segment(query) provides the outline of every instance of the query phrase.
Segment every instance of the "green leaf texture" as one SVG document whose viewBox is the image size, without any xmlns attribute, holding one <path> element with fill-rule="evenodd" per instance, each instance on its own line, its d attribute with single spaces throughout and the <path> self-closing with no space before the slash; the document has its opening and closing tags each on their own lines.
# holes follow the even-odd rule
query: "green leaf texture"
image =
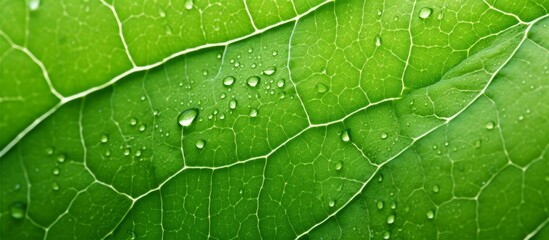
<svg viewBox="0 0 549 240">
<path fill-rule="evenodd" d="M 549 0 L 431 0 L 243 1 L 188 0 L 172 1 L 86 0 L 82 1 L 0 0 L 0 184 L 1 239 L 548 239 L 549 231 Z"/>
</svg>

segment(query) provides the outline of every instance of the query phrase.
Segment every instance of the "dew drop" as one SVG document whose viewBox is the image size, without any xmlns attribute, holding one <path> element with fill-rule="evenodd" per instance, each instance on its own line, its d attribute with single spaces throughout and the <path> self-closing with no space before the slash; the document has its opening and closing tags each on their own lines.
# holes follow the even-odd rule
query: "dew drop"
<svg viewBox="0 0 549 240">
<path fill-rule="evenodd" d="M 439 185 L 435 184 L 432 188 L 432 190 L 434 193 L 438 193 L 440 190 L 440 189 Z"/>
<path fill-rule="evenodd" d="M 258 114 L 258 110 L 254 108 L 253 107 L 250 111 L 249 116 L 253 118 L 257 117 Z"/>
<path fill-rule="evenodd" d="M 184 126 L 182 127 L 187 127 L 191 125 L 197 116 L 199 112 L 198 109 L 194 108 L 189 108 L 191 109 L 187 109 L 180 113 L 178 117 L 178 121 L 179 125 Z"/>
<path fill-rule="evenodd" d="M 206 143 L 205 140 L 199 139 L 201 140 L 197 140 L 197 142 L 195 144 L 196 148 L 199 149 L 203 149 Z"/>
<path fill-rule="evenodd" d="M 428 7 L 423 7 L 425 8 L 421 8 L 419 12 L 419 17 L 422 19 L 427 19 L 431 14 L 432 13 L 432 9 Z"/>
<path fill-rule="evenodd" d="M 136 157 L 140 157 L 142 154 L 141 150 L 137 149 L 139 150 L 136 150 L 135 155 Z"/>
<path fill-rule="evenodd" d="M 107 134 L 103 134 L 100 139 L 101 143 L 107 143 L 109 139 L 109 136 Z"/>
<path fill-rule="evenodd" d="M 339 171 L 340 170 L 342 169 L 342 163 L 338 161 L 339 162 L 336 162 L 335 166 L 335 170 Z"/>
<path fill-rule="evenodd" d="M 137 123 L 137 119 L 135 118 L 131 118 L 129 122 L 131 126 L 135 126 Z"/>
<path fill-rule="evenodd" d="M 319 93 L 324 93 L 328 91 L 328 86 L 324 85 L 326 84 L 321 83 L 317 83 L 316 86 L 316 91 Z"/>
<path fill-rule="evenodd" d="M 167 16 L 166 15 L 165 11 L 161 8 L 159 8 L 159 16 L 163 18 L 163 17 Z"/>
<path fill-rule="evenodd" d="M 428 219 L 433 219 L 434 217 L 434 211 L 433 210 L 429 210 L 426 214 L 426 215 Z"/>
<path fill-rule="evenodd" d="M 236 109 L 237 105 L 237 100 L 235 99 L 231 99 L 229 102 L 229 108 L 232 109 Z"/>
<path fill-rule="evenodd" d="M 335 201 L 334 200 L 330 200 L 328 204 L 329 204 L 329 207 L 334 207 L 335 205 Z"/>
<path fill-rule="evenodd" d="M 387 224 L 393 224 L 395 220 L 395 216 L 394 214 L 390 214 L 387 218 L 386 220 Z"/>
<path fill-rule="evenodd" d="M 53 173 L 52 171 L 53 175 L 55 175 L 56 176 L 60 174 L 60 172 L 59 168 L 54 168 Z"/>
<path fill-rule="evenodd" d="M 383 180 L 383 175 L 380 174 L 378 178 L 378 182 L 382 182 Z"/>
<path fill-rule="evenodd" d="M 379 35 L 378 34 L 375 38 L 375 43 L 376 47 L 380 47 L 382 43 L 381 36 Z"/>
<path fill-rule="evenodd" d="M 383 239 L 390 239 L 390 237 L 391 233 L 389 231 L 385 231 L 383 234 Z"/>
<path fill-rule="evenodd" d="M 131 152 L 132 151 L 128 148 L 127 148 L 123 151 L 123 155 L 125 156 L 129 156 Z"/>
<path fill-rule="evenodd" d="M 345 129 L 347 130 L 342 131 L 340 135 L 342 141 L 345 142 L 349 142 L 351 138 L 350 137 L 350 129 Z"/>
<path fill-rule="evenodd" d="M 390 206 L 391 209 L 395 210 L 397 207 L 397 206 L 396 202 L 393 201 Z"/>
<path fill-rule="evenodd" d="M 172 35 L 173 31 L 171 27 L 169 25 L 165 25 L 164 29 L 165 27 L 165 33 L 168 35 Z"/>
<path fill-rule="evenodd" d="M 54 151 L 55 151 L 53 147 L 48 147 L 46 150 L 46 154 L 49 155 L 53 155 Z"/>
<path fill-rule="evenodd" d="M 381 135 L 381 139 L 387 139 L 388 138 L 388 134 L 386 133 L 382 133 Z"/>
<path fill-rule="evenodd" d="M 193 1 L 191 0 L 186 0 L 185 3 L 185 9 L 189 10 L 192 9 L 193 5 Z"/>
<path fill-rule="evenodd" d="M 145 124 L 141 124 L 138 128 L 139 131 L 142 132 L 146 130 L 146 125 Z"/>
<path fill-rule="evenodd" d="M 22 202 L 16 202 L 10 205 L 10 216 L 15 219 L 21 219 L 25 216 L 26 210 L 26 204 Z"/>
<path fill-rule="evenodd" d="M 34 11 L 38 9 L 40 5 L 40 0 L 29 0 L 28 5 L 30 11 Z"/>
<path fill-rule="evenodd" d="M 247 81 L 248 86 L 252 87 L 256 87 L 260 81 L 260 78 L 257 76 L 252 76 L 248 78 Z"/>
<path fill-rule="evenodd" d="M 235 81 L 236 79 L 232 76 L 228 76 L 224 78 L 223 81 L 223 85 L 226 86 L 232 86 L 232 85 Z"/>
<path fill-rule="evenodd" d="M 263 75 L 264 74 L 268 76 L 272 75 L 273 74 L 276 72 L 276 67 L 271 67 L 266 69 L 263 71 Z"/>
<path fill-rule="evenodd" d="M 60 154 L 59 156 L 58 154 L 57 160 L 59 163 L 63 163 L 65 161 L 66 157 L 64 154 Z"/>
<path fill-rule="evenodd" d="M 384 205 L 384 202 L 380 200 L 381 201 L 378 201 L 376 205 L 378 206 L 376 207 L 380 210 L 383 209 Z"/>
<path fill-rule="evenodd" d="M 111 155 L 111 151 L 109 150 L 108 149 L 105 153 L 105 156 L 109 157 Z"/>
<path fill-rule="evenodd" d="M 53 182 L 52 185 L 52 190 L 57 191 L 60 189 L 59 184 L 57 182 Z"/>
<path fill-rule="evenodd" d="M 495 123 L 492 121 L 490 121 L 486 123 L 485 126 L 486 129 L 491 130 L 495 127 Z"/>
<path fill-rule="evenodd" d="M 285 83 L 285 79 L 279 79 L 277 82 L 277 86 L 280 88 L 284 87 Z"/>
</svg>

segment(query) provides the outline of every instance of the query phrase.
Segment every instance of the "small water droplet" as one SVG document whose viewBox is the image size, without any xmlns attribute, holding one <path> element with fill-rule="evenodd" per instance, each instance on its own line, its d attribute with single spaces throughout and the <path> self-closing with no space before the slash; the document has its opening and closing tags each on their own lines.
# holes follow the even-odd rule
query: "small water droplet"
<svg viewBox="0 0 549 240">
<path fill-rule="evenodd" d="M 204 75 L 202 76 L 206 76 L 210 73 L 206 70 L 203 70 L 202 74 Z"/>
<path fill-rule="evenodd" d="M 50 147 L 46 148 L 46 154 L 49 155 L 53 155 L 53 154 L 55 150 L 53 147 Z"/>
<path fill-rule="evenodd" d="M 342 169 L 342 163 L 338 161 L 339 162 L 336 162 L 335 166 L 335 170 L 338 171 Z"/>
<path fill-rule="evenodd" d="M 285 83 L 285 79 L 279 79 L 277 82 L 277 86 L 280 88 L 284 87 Z"/>
<path fill-rule="evenodd" d="M 263 75 L 264 74 L 268 76 L 272 75 L 273 74 L 276 72 L 276 67 L 271 67 L 266 69 L 263 71 Z"/>
<path fill-rule="evenodd" d="M 40 0 L 29 0 L 28 5 L 30 11 L 34 11 L 38 9 L 40 5 Z"/>
<path fill-rule="evenodd" d="M 422 19 L 427 19 L 431 14 L 432 13 L 432 9 L 428 7 L 423 7 L 425 8 L 421 8 L 419 12 L 419 17 Z"/>
<path fill-rule="evenodd" d="M 434 217 L 434 211 L 433 210 L 429 210 L 426 214 L 426 215 L 428 219 L 433 219 Z"/>
<path fill-rule="evenodd" d="M 253 118 L 257 117 L 258 114 L 258 110 L 254 108 L 253 107 L 250 111 L 249 116 Z"/>
<path fill-rule="evenodd" d="M 386 220 L 387 224 L 393 224 L 395 220 L 395 216 L 394 214 L 390 214 L 387 218 Z"/>
<path fill-rule="evenodd" d="M 146 125 L 145 124 L 141 124 L 138 128 L 139 131 L 142 132 L 146 130 Z"/>
<path fill-rule="evenodd" d="M 26 213 L 26 204 L 22 202 L 14 202 L 10 207 L 10 214 L 12 218 L 17 219 L 23 219 Z"/>
<path fill-rule="evenodd" d="M 105 156 L 109 157 L 111 155 L 111 151 L 110 150 L 106 150 L 105 155 Z"/>
<path fill-rule="evenodd" d="M 377 15 L 380 16 L 382 15 L 382 13 L 381 9 L 378 9 L 377 11 Z"/>
<path fill-rule="evenodd" d="M 57 191 L 60 189 L 59 184 L 57 182 L 53 182 L 52 185 L 52 190 Z"/>
<path fill-rule="evenodd" d="M 393 201 L 390 206 L 390 208 L 394 210 L 395 208 L 396 210 L 397 206 L 396 202 Z"/>
<path fill-rule="evenodd" d="M 379 175 L 377 180 L 379 181 L 377 182 L 382 182 L 383 180 L 383 175 L 379 174 L 381 175 Z"/>
<path fill-rule="evenodd" d="M 316 91 L 319 93 L 324 93 L 328 91 L 328 86 L 324 85 L 326 84 L 321 83 L 317 83 L 316 86 Z"/>
<path fill-rule="evenodd" d="M 237 103 L 238 103 L 236 99 L 231 99 L 229 102 L 229 108 L 232 109 L 236 109 L 237 105 Z"/>
<path fill-rule="evenodd" d="M 260 78 L 257 76 L 252 76 L 248 78 L 247 81 L 248 86 L 252 87 L 256 87 L 260 81 Z"/>
<path fill-rule="evenodd" d="M 59 176 L 60 172 L 59 168 L 54 168 L 52 174 L 53 172 L 53 175 L 57 176 L 58 174 Z"/>
<path fill-rule="evenodd" d="M 195 144 L 196 148 L 199 149 L 203 149 L 206 143 L 205 140 L 199 139 Z"/>
<path fill-rule="evenodd" d="M 474 142 L 474 146 L 477 148 L 480 148 L 482 144 L 482 141 L 479 139 Z"/>
<path fill-rule="evenodd" d="M 495 123 L 492 121 L 490 121 L 486 123 L 485 126 L 486 129 L 491 130 L 495 127 Z"/>
<path fill-rule="evenodd" d="M 225 119 L 225 114 L 223 113 L 222 112 L 219 116 L 220 121 L 221 120 Z"/>
<path fill-rule="evenodd" d="M 376 207 L 380 210 L 383 209 L 384 205 L 384 202 L 380 200 L 379 200 L 376 205 L 378 206 Z"/>
<path fill-rule="evenodd" d="M 163 18 L 163 17 L 167 16 L 166 15 L 165 11 L 161 8 L 159 8 L 159 16 Z"/>
<path fill-rule="evenodd" d="M 189 108 L 191 109 L 187 109 L 180 113 L 178 117 L 178 121 L 179 125 L 184 126 L 182 127 L 187 127 L 191 125 L 199 113 L 198 109 L 194 108 Z"/>
<path fill-rule="evenodd" d="M 101 143 L 107 143 L 109 139 L 109 136 L 107 134 L 103 134 L 100 139 Z"/>
<path fill-rule="evenodd" d="M 66 157 L 67 156 L 63 154 L 59 154 L 61 155 L 58 155 L 57 160 L 59 163 L 63 163 L 65 161 Z"/>
<path fill-rule="evenodd" d="M 388 134 L 386 133 L 382 133 L 381 135 L 381 139 L 387 139 L 388 138 Z"/>
<path fill-rule="evenodd" d="M 385 231 L 383 234 L 383 239 L 390 239 L 390 237 L 391 233 L 389 231 Z"/>
<path fill-rule="evenodd" d="M 131 118 L 129 121 L 129 122 L 131 126 L 135 126 L 137 123 L 137 119 L 135 118 Z"/>
<path fill-rule="evenodd" d="M 139 150 L 136 150 L 135 155 L 137 157 L 141 156 L 142 154 L 141 150 L 137 149 Z"/>
<path fill-rule="evenodd" d="M 224 78 L 223 81 L 223 85 L 226 86 L 230 86 L 234 83 L 236 79 L 232 76 L 228 76 Z"/>
<path fill-rule="evenodd" d="M 432 188 L 432 190 L 434 193 L 438 193 L 440 190 L 440 189 L 439 185 L 435 184 Z"/>
<path fill-rule="evenodd" d="M 125 156 L 129 156 L 131 152 L 130 148 L 126 148 L 123 152 L 124 157 Z"/>
<path fill-rule="evenodd" d="M 375 38 L 375 43 L 376 47 L 380 47 L 382 43 L 382 40 L 380 35 L 377 35 Z"/>
<path fill-rule="evenodd" d="M 172 35 L 173 31 L 171 27 L 172 26 L 166 25 L 165 25 L 164 29 L 165 27 L 165 33 L 168 35 Z"/>
<path fill-rule="evenodd" d="M 193 1 L 191 0 L 186 0 L 185 3 L 185 9 L 189 10 L 193 8 Z"/>
<path fill-rule="evenodd" d="M 272 52 L 273 57 L 274 56 L 277 56 L 278 54 L 278 50 L 277 52 L 276 50 Z"/>
<path fill-rule="evenodd" d="M 342 131 L 340 135 L 342 141 L 345 142 L 349 142 L 351 140 L 350 135 L 350 129 L 345 129 L 347 130 Z"/>
<path fill-rule="evenodd" d="M 330 207 L 334 207 L 335 205 L 335 201 L 334 200 L 330 200 L 328 204 L 329 204 Z"/>
</svg>

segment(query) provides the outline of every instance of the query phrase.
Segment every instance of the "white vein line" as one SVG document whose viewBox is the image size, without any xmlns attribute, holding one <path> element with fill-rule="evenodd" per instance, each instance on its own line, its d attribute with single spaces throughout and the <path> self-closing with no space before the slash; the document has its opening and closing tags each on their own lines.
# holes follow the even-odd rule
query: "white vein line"
<svg viewBox="0 0 549 240">
<path fill-rule="evenodd" d="M 251 13 L 247 4 L 247 0 L 243 0 L 244 6 L 251 23 L 255 31 L 259 30 L 258 29 L 251 14 Z"/>
<path fill-rule="evenodd" d="M 410 14 L 410 17 L 408 25 L 408 32 L 410 41 L 410 45 L 407 58 L 405 64 L 402 75 L 401 80 L 402 85 L 400 95 L 402 96 L 406 88 L 404 79 L 406 74 L 407 69 L 410 63 L 410 58 L 412 54 L 413 44 L 413 38 L 411 30 L 412 28 L 412 22 L 414 15 L 415 11 L 415 7 L 417 3 L 417 0 L 414 0 L 414 2 L 412 6 L 412 10 Z"/>
<path fill-rule="evenodd" d="M 302 107 L 304 112 L 307 117 L 308 124 L 310 125 L 312 124 L 311 119 L 308 113 L 304 103 L 298 91 L 296 83 L 293 80 L 290 66 L 291 52 L 291 45 L 296 28 L 297 28 L 298 20 L 296 20 L 294 24 L 294 26 L 291 33 L 288 45 L 288 55 L 287 66 L 289 79 L 293 86 L 296 93 L 296 95 Z"/>
<path fill-rule="evenodd" d="M 544 228 L 549 222 L 549 218 L 546 219 L 546 220 L 542 222 L 539 226 L 526 236 L 525 236 L 524 240 L 528 240 L 536 236 L 536 234 Z"/>
<path fill-rule="evenodd" d="M 335 0 L 327 0 L 299 15 L 255 31 L 247 35 L 224 42 L 216 43 L 210 43 L 195 47 L 186 49 L 182 51 L 173 54 L 165 58 L 158 62 L 149 65 L 141 66 L 136 66 L 115 77 L 109 81 L 95 87 L 93 87 L 84 91 L 61 99 L 61 102 L 35 120 L 32 124 L 28 126 L 22 131 L 0 151 L 0 158 L 2 157 L 27 134 L 46 118 L 54 112 L 65 103 L 69 102 L 76 99 L 84 97 L 92 93 L 105 88 L 117 82 L 121 79 L 131 74 L 138 72 L 149 70 L 163 64 L 172 59 L 185 54 L 209 48 L 216 47 L 226 46 L 246 39 L 290 22 L 295 21 L 325 5 L 334 1 Z"/>
<path fill-rule="evenodd" d="M 45 66 L 28 48 L 15 44 L 9 36 L 2 30 L 0 30 L 0 35 L 4 37 L 8 42 L 11 46 L 12 48 L 20 51 L 24 53 L 34 62 L 39 66 L 45 79 L 48 86 L 52 94 L 56 96 L 57 98 L 61 99 L 65 98 L 64 96 L 57 91 L 53 85 Z M 2 156 L 0 153 L 0 157 Z"/>
<path fill-rule="evenodd" d="M 136 65 L 130 52 L 127 43 L 123 34 L 122 22 L 121 22 L 117 13 L 113 5 L 111 5 L 107 3 L 103 0 L 100 0 L 101 3 L 111 10 L 112 13 L 116 20 L 119 32 L 119 36 L 123 45 L 127 56 L 131 63 L 133 67 L 134 67 L 138 66 Z"/>
<path fill-rule="evenodd" d="M 418 141 L 432 132 L 443 126 L 447 125 L 451 121 L 461 114 L 461 113 L 467 109 L 481 97 L 485 92 L 488 87 L 496 76 L 507 64 L 515 55 L 527 38 L 529 32 L 531 28 L 535 23 L 549 15 L 545 15 L 529 23 L 529 25 L 525 31 L 521 40 L 513 51 L 505 61 L 501 65 L 492 75 L 480 93 L 473 99 L 462 109 L 449 118 L 447 118 L 445 122 L 429 130 L 423 134 L 413 139 L 413 141 L 407 146 L 384 162 L 380 164 L 368 179 L 364 183 L 358 191 L 352 196 L 339 208 L 334 211 L 321 221 L 315 224 L 307 230 L 301 234 L 294 239 L 299 239 L 334 216 L 341 211 L 354 200 L 357 196 L 361 194 L 370 181 L 379 171 L 382 167 L 393 160 L 398 157 L 403 153 L 414 145 Z"/>
</svg>

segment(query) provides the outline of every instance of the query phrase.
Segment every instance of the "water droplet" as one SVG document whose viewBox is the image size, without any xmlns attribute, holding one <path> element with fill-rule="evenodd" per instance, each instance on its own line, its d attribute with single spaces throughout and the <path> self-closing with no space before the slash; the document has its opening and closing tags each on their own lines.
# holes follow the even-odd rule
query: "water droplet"
<svg viewBox="0 0 549 240">
<path fill-rule="evenodd" d="M 335 168 L 337 171 L 338 171 L 342 169 L 342 163 L 338 161 L 337 163 L 336 161 Z"/>
<path fill-rule="evenodd" d="M 377 11 L 377 15 L 380 16 L 382 15 L 382 12 L 379 8 Z"/>
<path fill-rule="evenodd" d="M 137 149 L 139 150 L 136 150 L 135 155 L 137 157 L 141 156 L 142 154 L 141 150 Z"/>
<path fill-rule="evenodd" d="M 381 139 L 387 139 L 388 138 L 388 134 L 386 133 L 382 133 L 381 135 Z"/>
<path fill-rule="evenodd" d="M 59 163 L 63 163 L 65 161 L 66 157 L 64 154 L 60 154 L 59 156 L 58 154 L 57 160 Z"/>
<path fill-rule="evenodd" d="M 280 88 L 284 87 L 285 83 L 285 79 L 279 79 L 277 82 L 277 86 Z"/>
<path fill-rule="evenodd" d="M 25 216 L 26 212 L 26 204 L 22 202 L 16 202 L 10 205 L 10 214 L 12 218 L 17 219 L 21 219 Z"/>
<path fill-rule="evenodd" d="M 335 205 L 335 201 L 334 200 L 330 200 L 329 202 L 329 206 L 332 207 L 336 206 Z"/>
<path fill-rule="evenodd" d="M 254 108 L 253 107 L 250 111 L 249 116 L 253 118 L 257 117 L 258 114 L 258 110 Z"/>
<path fill-rule="evenodd" d="M 232 109 L 236 109 L 237 105 L 237 100 L 235 99 L 231 99 L 229 102 L 229 108 Z"/>
<path fill-rule="evenodd" d="M 265 69 L 263 72 L 263 74 L 268 75 L 268 76 L 274 74 L 276 71 L 276 67 L 272 67 Z"/>
<path fill-rule="evenodd" d="M 193 1 L 191 0 L 186 0 L 185 3 L 185 9 L 189 10 L 192 9 L 193 5 Z"/>
<path fill-rule="evenodd" d="M 422 19 L 427 19 L 431 14 L 432 13 L 432 9 L 428 7 L 423 7 L 425 8 L 421 8 L 419 12 L 419 17 Z"/>
<path fill-rule="evenodd" d="M 165 11 L 161 8 L 159 8 L 159 16 L 161 17 L 165 17 L 166 15 Z"/>
<path fill-rule="evenodd" d="M 225 119 L 225 114 L 223 113 L 222 112 L 219 116 L 220 121 L 221 120 Z"/>
<path fill-rule="evenodd" d="M 131 126 L 135 126 L 137 123 L 137 119 L 135 118 L 131 118 L 129 122 Z"/>
<path fill-rule="evenodd" d="M 105 156 L 109 157 L 111 155 L 111 151 L 109 150 L 108 149 L 105 153 Z"/>
<path fill-rule="evenodd" d="M 218 53 L 217 56 L 218 59 L 221 59 L 222 58 L 222 54 L 220 53 Z"/>
<path fill-rule="evenodd" d="M 46 150 L 46 154 L 49 155 L 53 155 L 53 154 L 55 150 L 53 147 L 48 147 Z"/>
<path fill-rule="evenodd" d="M 350 137 L 350 129 L 345 129 L 347 130 L 342 131 L 340 135 L 342 141 L 347 142 L 349 142 L 351 138 Z"/>
<path fill-rule="evenodd" d="M 390 214 L 387 218 L 387 221 L 386 219 L 387 224 L 393 224 L 395 220 L 395 216 L 394 214 Z"/>
<path fill-rule="evenodd" d="M 480 148 L 482 144 L 481 140 L 479 139 L 474 142 L 474 146 L 477 148 Z"/>
<path fill-rule="evenodd" d="M 252 76 L 248 78 L 247 81 L 248 86 L 252 87 L 256 87 L 260 81 L 260 78 L 257 76 Z"/>
<path fill-rule="evenodd" d="M 495 127 L 495 123 L 492 121 L 490 121 L 486 123 L 485 126 L 486 129 L 491 130 Z"/>
<path fill-rule="evenodd" d="M 196 145 L 195 143 L 196 148 L 201 149 L 203 149 L 206 143 L 205 140 L 199 139 L 201 140 L 197 140 Z"/>
<path fill-rule="evenodd" d="M 434 211 L 433 210 L 429 210 L 426 214 L 426 215 L 428 219 L 433 219 L 434 217 Z"/>
<path fill-rule="evenodd" d="M 394 210 L 395 208 L 396 210 L 397 206 L 396 202 L 393 201 L 390 206 L 390 208 Z"/>
<path fill-rule="evenodd" d="M 57 176 L 58 174 L 59 176 L 60 172 L 59 168 L 54 168 L 52 174 L 53 172 L 53 175 Z"/>
<path fill-rule="evenodd" d="M 40 0 L 29 0 L 28 5 L 30 11 L 34 11 L 38 9 L 40 5 Z"/>
<path fill-rule="evenodd" d="M 434 193 L 438 193 L 440 190 L 440 189 L 439 185 L 435 184 L 432 188 L 432 190 Z"/>
<path fill-rule="evenodd" d="M 379 35 L 378 34 L 375 38 L 375 43 L 376 47 L 380 47 L 382 43 L 381 36 Z"/>
<path fill-rule="evenodd" d="M 224 78 L 223 81 L 223 85 L 226 86 L 230 86 L 234 83 L 236 79 L 232 76 L 228 76 Z"/>
<path fill-rule="evenodd" d="M 165 25 L 164 29 L 165 27 L 165 33 L 168 35 L 172 35 L 173 31 L 171 27 L 172 26 L 166 25 Z"/>
<path fill-rule="evenodd" d="M 277 52 L 276 50 L 272 52 L 273 57 L 274 56 L 277 56 L 278 54 L 278 50 Z"/>
<path fill-rule="evenodd" d="M 210 73 L 206 70 L 203 70 L 203 74 L 202 72 L 203 76 L 206 76 Z"/>
<path fill-rule="evenodd" d="M 384 202 L 380 200 L 379 200 L 376 205 L 378 206 L 376 207 L 380 210 L 383 209 L 384 205 Z"/>
<path fill-rule="evenodd" d="M 391 233 L 389 231 L 385 231 L 383 234 L 383 239 L 390 239 L 390 237 Z"/>
<path fill-rule="evenodd" d="M 328 86 L 324 85 L 326 84 L 321 83 L 317 83 L 316 85 L 316 89 L 318 93 L 324 93 L 328 91 Z"/>
<path fill-rule="evenodd" d="M 100 139 L 101 143 L 107 143 L 109 139 L 109 136 L 107 134 L 103 134 Z"/>
<path fill-rule="evenodd" d="M 129 156 L 131 152 L 130 148 L 126 148 L 123 152 L 124 156 Z"/>
<path fill-rule="evenodd" d="M 187 109 L 180 113 L 180 114 L 178 117 L 178 122 L 181 126 L 186 127 L 190 126 L 193 122 L 197 116 L 199 112 L 198 109 L 194 108 L 189 108 L 191 109 Z"/>
<path fill-rule="evenodd" d="M 142 132 L 146 130 L 146 125 L 145 124 L 141 124 L 138 128 L 139 131 Z"/>
<path fill-rule="evenodd" d="M 57 191 L 60 189 L 59 184 L 57 182 L 53 182 L 52 185 L 52 190 Z"/>
</svg>

